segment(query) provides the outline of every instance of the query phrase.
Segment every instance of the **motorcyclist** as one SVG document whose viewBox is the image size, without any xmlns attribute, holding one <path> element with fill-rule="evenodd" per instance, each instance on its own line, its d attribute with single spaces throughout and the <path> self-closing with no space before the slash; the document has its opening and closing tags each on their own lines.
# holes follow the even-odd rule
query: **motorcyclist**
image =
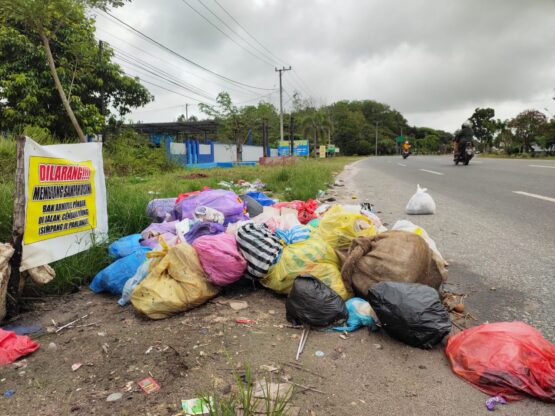
<svg viewBox="0 0 555 416">
<path fill-rule="evenodd" d="M 409 153 L 410 151 L 411 146 L 408 140 L 407 140 L 403 143 L 402 148 L 402 150 L 405 152 Z"/>
<path fill-rule="evenodd" d="M 455 160 L 458 158 L 459 154 L 465 150 L 464 147 L 469 140 L 471 143 L 474 135 L 473 128 L 472 130 L 473 125 L 471 120 L 466 120 L 462 125 L 460 130 L 457 130 L 454 135 L 453 142 L 454 140 L 454 156 Z M 460 147 L 462 142 L 462 148 Z"/>
</svg>

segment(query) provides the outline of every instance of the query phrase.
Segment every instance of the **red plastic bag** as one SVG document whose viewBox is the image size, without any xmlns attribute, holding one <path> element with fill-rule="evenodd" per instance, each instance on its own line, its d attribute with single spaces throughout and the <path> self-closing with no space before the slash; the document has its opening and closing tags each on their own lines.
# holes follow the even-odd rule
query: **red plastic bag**
<svg viewBox="0 0 555 416">
<path fill-rule="evenodd" d="M 446 354 L 455 373 L 466 380 L 473 384 L 482 391 L 493 396 L 499 395 L 508 400 L 518 400 L 530 395 L 548 402 L 555 402 L 555 345 L 545 339 L 538 330 L 522 322 L 514 321 L 485 324 L 465 330 L 449 338 L 446 349 Z"/>
<path fill-rule="evenodd" d="M 20 336 L 11 331 L 6 331 L 0 328 L 0 366 L 11 363 L 21 357 L 30 354 L 39 348 L 39 344 L 30 339 L 28 336 Z"/>
<path fill-rule="evenodd" d="M 273 205 L 274 208 L 287 208 L 296 209 L 298 212 L 298 219 L 301 224 L 306 224 L 313 219 L 318 218 L 318 215 L 314 212 L 318 207 L 318 202 L 309 198 L 306 202 L 301 201 L 297 200 L 289 202 L 284 202 L 278 203 Z"/>
<path fill-rule="evenodd" d="M 200 194 L 200 193 L 211 189 L 208 187 L 203 187 L 203 189 L 198 191 L 194 191 L 186 193 L 179 194 L 177 198 L 175 203 L 177 204 L 182 200 L 192 196 Z"/>
</svg>

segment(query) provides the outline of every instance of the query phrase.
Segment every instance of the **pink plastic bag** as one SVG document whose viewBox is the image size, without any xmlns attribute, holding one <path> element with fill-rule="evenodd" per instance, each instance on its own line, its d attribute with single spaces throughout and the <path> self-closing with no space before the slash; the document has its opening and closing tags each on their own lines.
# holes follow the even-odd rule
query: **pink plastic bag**
<svg viewBox="0 0 555 416">
<path fill-rule="evenodd" d="M 538 330 L 522 322 L 515 321 L 484 324 L 465 330 L 449 338 L 445 352 L 455 373 L 466 380 L 473 384 L 482 391 L 492 396 L 500 395 L 508 400 L 519 400 L 529 395 L 545 401 L 555 403 L 555 346 L 545 339 Z"/>
<path fill-rule="evenodd" d="M 39 348 L 39 344 L 30 339 L 28 336 L 20 336 L 11 331 L 6 331 L 0 328 L 0 366 L 11 363 L 21 357 L 30 354 Z"/>
<path fill-rule="evenodd" d="M 221 233 L 213 236 L 203 236 L 196 239 L 191 245 L 196 249 L 200 261 L 207 275 L 207 280 L 216 285 L 221 286 L 226 286 L 238 280 L 243 276 L 247 265 L 246 261 L 240 253 L 238 249 L 234 235 L 225 233 Z"/>
<path fill-rule="evenodd" d="M 309 198 L 306 202 L 301 201 L 297 200 L 289 202 L 283 202 L 273 205 L 274 208 L 290 208 L 298 210 L 298 219 L 300 223 L 304 225 L 313 219 L 318 218 L 318 215 L 314 212 L 318 207 L 318 202 Z"/>
</svg>

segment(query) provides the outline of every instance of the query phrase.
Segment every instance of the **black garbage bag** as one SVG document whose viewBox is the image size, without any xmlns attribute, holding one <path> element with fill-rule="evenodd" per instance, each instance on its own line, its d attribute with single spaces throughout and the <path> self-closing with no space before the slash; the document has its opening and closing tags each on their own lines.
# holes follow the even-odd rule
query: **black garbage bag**
<svg viewBox="0 0 555 416">
<path fill-rule="evenodd" d="M 443 305 L 438 292 L 434 289 L 426 285 L 412 283 L 390 282 L 380 282 L 368 290 L 368 300 L 378 317 L 385 331 L 394 338 L 414 347 L 429 349 L 440 342 L 452 330 L 448 312 Z"/>
<path fill-rule="evenodd" d="M 324 327 L 330 325 L 335 322 L 347 319 L 348 313 L 344 302 L 339 295 L 322 281 L 310 275 L 301 275 L 296 277 L 291 291 L 288 296 L 286 303 L 286 316 L 287 320 L 297 325 L 303 324 L 318 327 Z"/>
</svg>

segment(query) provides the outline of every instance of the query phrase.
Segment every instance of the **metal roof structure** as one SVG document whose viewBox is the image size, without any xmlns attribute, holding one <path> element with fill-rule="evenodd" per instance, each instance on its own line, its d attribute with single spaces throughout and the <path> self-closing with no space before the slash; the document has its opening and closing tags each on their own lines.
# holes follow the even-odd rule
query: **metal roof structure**
<svg viewBox="0 0 555 416">
<path fill-rule="evenodd" d="M 129 127 L 140 133 L 155 134 L 175 134 L 179 133 L 195 135 L 200 133 L 205 135 L 217 133 L 217 122 L 212 120 L 203 120 L 201 121 L 173 122 L 149 123 L 128 124 L 127 127 Z"/>
</svg>

